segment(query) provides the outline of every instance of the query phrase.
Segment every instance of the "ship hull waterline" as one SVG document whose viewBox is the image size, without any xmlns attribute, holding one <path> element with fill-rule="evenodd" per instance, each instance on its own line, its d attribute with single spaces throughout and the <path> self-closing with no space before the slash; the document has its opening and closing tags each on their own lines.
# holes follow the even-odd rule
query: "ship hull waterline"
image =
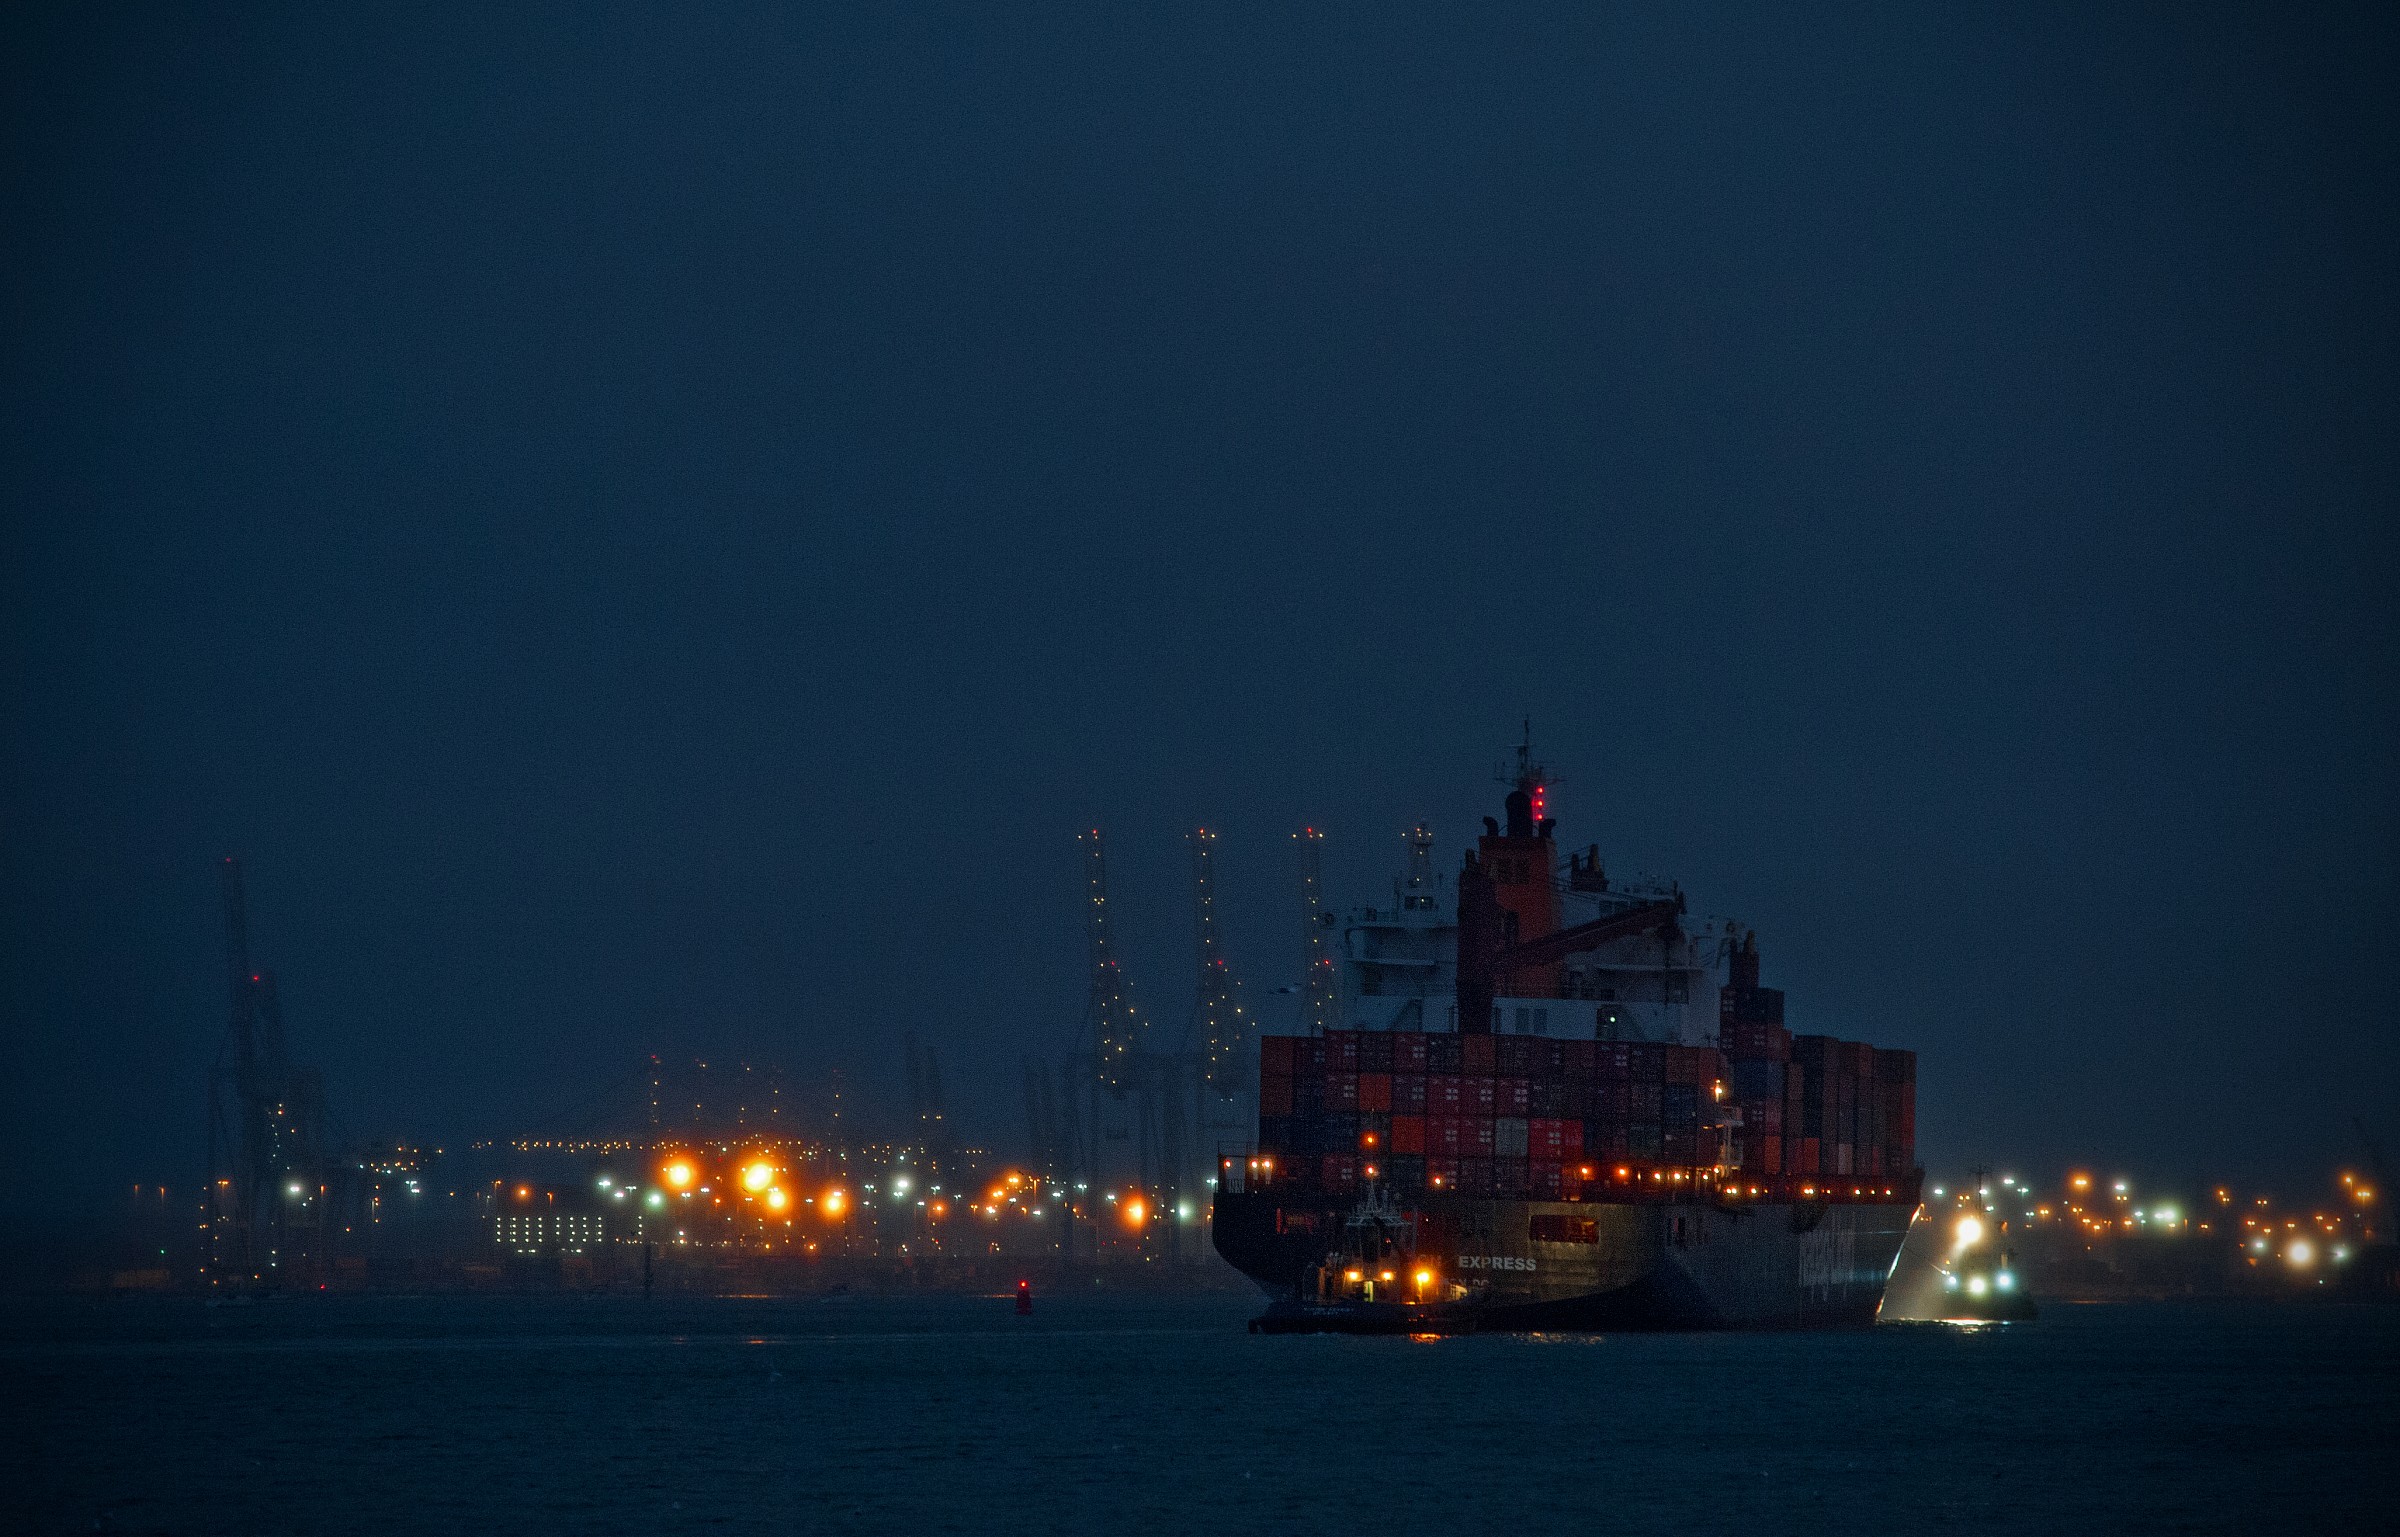
<svg viewBox="0 0 2400 1537">
<path fill-rule="evenodd" d="M 1409 1202 L 1417 1237 L 1408 1265 L 1430 1269 L 1444 1286 L 1467 1285 L 1473 1298 L 1463 1311 L 1474 1330 L 1583 1332 L 1854 1328 L 1872 1325 L 1916 1207 L 1900 1203 L 1559 1202 L 1429 1195 Z M 1219 1193 L 1212 1226 L 1217 1251 L 1272 1298 L 1281 1317 L 1310 1306 L 1313 1279 L 1335 1248 L 1349 1205 L 1338 1197 L 1261 1191 Z M 1553 1243 L 1533 1238 L 1537 1217 L 1566 1221 L 1582 1241 Z M 1328 1313 L 1324 1325 L 1337 1329 L 1339 1314 Z"/>
</svg>

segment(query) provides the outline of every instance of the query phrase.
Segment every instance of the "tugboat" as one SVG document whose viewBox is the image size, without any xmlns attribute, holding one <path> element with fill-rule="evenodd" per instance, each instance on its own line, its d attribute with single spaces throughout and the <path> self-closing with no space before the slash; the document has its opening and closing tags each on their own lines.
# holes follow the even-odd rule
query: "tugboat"
<svg viewBox="0 0 2400 1537">
<path fill-rule="evenodd" d="M 1978 1169 L 1974 1191 L 1960 1191 L 1954 1212 L 1938 1220 L 1947 1223 L 1943 1258 L 1935 1263 L 1943 1279 L 1942 1311 L 1945 1322 L 2028 1322 L 2038 1316 L 2037 1306 L 2023 1288 L 2014 1251 L 2005 1245 L 2008 1222 L 1993 1209 L 1987 1176 Z"/>
<path fill-rule="evenodd" d="M 1327 1252 L 1295 1294 L 1276 1298 L 1249 1327 L 1251 1333 L 1449 1334 L 1474 1332 L 1485 1288 L 1445 1281 L 1430 1264 L 1420 1263 L 1415 1252 L 1416 1223 L 1379 1186 L 1352 1208 L 1341 1229 L 1341 1247 Z"/>
</svg>

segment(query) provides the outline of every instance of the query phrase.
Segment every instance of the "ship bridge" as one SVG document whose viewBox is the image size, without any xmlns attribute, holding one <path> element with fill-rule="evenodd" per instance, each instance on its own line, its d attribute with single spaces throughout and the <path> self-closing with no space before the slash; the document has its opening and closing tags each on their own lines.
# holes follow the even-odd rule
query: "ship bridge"
<svg viewBox="0 0 2400 1537">
<path fill-rule="evenodd" d="M 1469 1021 L 1467 1030 L 1557 1038 L 1704 1044 L 1717 1036 L 1723 940 L 1709 932 L 1688 932 L 1680 890 L 1648 883 L 1612 887 L 1595 845 L 1569 854 L 1561 870 L 1545 775 L 1523 748 L 1506 806 L 1506 825 L 1490 817 L 1446 904 L 1430 868 L 1431 833 L 1421 825 L 1410 834 L 1410 872 L 1394 882 L 1395 905 L 1357 909 L 1345 916 L 1339 950 L 1340 994 L 1337 1016 L 1348 1029 L 1459 1031 L 1462 956 L 1476 957 L 1467 992 L 1488 1021 Z"/>
</svg>

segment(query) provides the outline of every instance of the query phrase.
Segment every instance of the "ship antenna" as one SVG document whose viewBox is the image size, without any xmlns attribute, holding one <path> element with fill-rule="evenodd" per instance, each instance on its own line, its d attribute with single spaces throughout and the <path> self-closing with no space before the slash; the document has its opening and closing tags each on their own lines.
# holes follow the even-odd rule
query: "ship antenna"
<svg viewBox="0 0 2400 1537">
<path fill-rule="evenodd" d="M 1513 773 L 1505 763 L 1497 771 L 1495 777 L 1498 781 L 1526 794 L 1531 800 L 1537 822 L 1549 815 L 1547 807 L 1547 789 L 1558 782 L 1548 774 L 1546 767 L 1533 759 L 1530 716 L 1523 718 L 1521 742 L 1515 750 L 1515 762 Z"/>
</svg>

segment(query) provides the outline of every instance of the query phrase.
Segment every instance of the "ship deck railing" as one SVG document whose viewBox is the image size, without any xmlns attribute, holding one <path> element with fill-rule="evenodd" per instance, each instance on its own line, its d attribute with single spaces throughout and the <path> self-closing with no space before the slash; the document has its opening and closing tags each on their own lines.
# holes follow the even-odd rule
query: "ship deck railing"
<svg viewBox="0 0 2400 1537">
<path fill-rule="evenodd" d="M 1916 1204 L 1922 1195 L 1923 1170 L 1913 1169 L 1903 1176 L 1747 1175 L 1737 1169 L 1699 1168 L 1628 1159 L 1583 1166 L 1576 1195 L 1537 1196 L 1524 1192 L 1472 1191 L 1475 1198 L 1604 1202 L 1681 1203 L 1704 1199 L 1726 1205 L 1807 1202 L 1830 1204 Z M 1218 1150 L 1218 1192 L 1242 1194 L 1274 1190 L 1300 1196 L 1354 1198 L 1384 1187 L 1397 1196 L 1461 1194 L 1441 1187 L 1438 1177 L 1424 1186 L 1403 1188 L 1369 1176 L 1334 1184 L 1322 1178 L 1319 1157 L 1280 1154 L 1247 1144 Z"/>
</svg>

